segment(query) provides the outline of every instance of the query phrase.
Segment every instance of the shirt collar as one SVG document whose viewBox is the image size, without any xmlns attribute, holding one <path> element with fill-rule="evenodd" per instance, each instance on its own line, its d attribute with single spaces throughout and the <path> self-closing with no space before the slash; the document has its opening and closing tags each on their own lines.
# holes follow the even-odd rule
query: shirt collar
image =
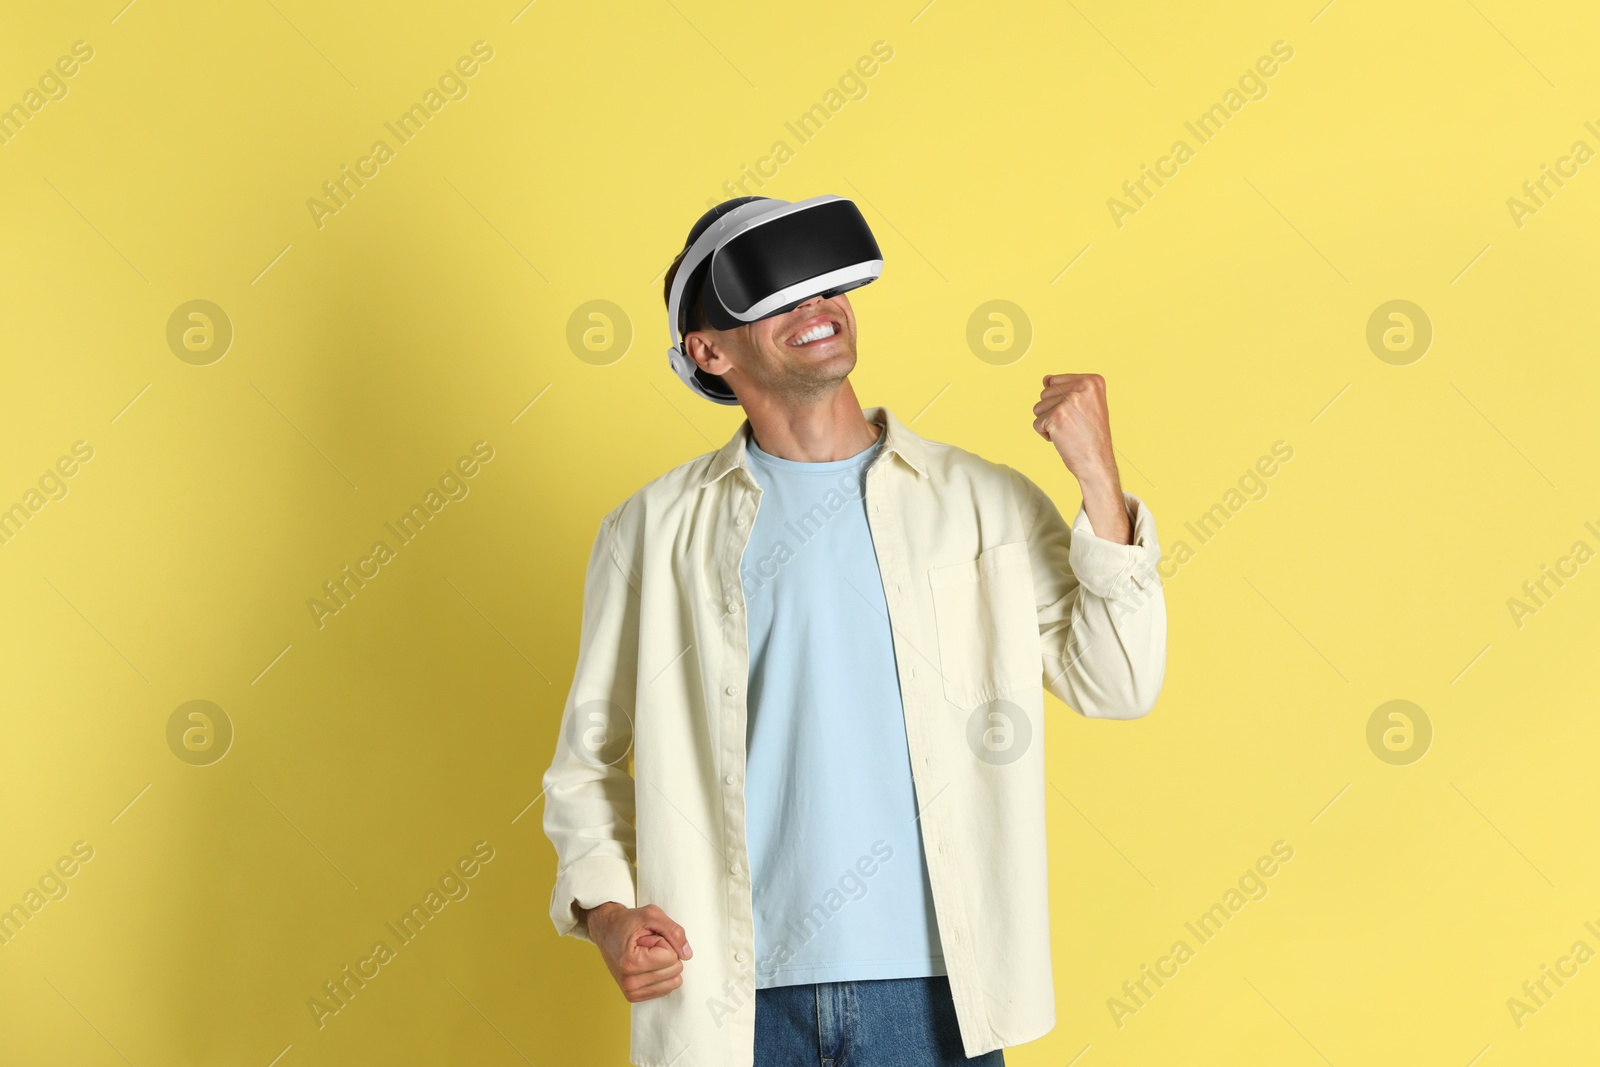
<svg viewBox="0 0 1600 1067">
<path fill-rule="evenodd" d="M 920 476 L 928 477 L 925 440 L 901 423 L 885 405 L 863 408 L 863 413 L 868 421 L 884 427 L 882 451 L 895 453 Z M 750 478 L 746 446 L 751 430 L 750 423 L 747 417 L 740 425 L 728 442 L 713 454 L 699 485 L 704 488 L 735 468 L 743 468 Z"/>
</svg>

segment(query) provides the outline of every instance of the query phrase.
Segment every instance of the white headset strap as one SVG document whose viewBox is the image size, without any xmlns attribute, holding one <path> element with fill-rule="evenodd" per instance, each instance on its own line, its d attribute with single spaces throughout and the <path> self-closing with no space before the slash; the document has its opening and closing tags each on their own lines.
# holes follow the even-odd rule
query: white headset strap
<svg viewBox="0 0 1600 1067">
<path fill-rule="evenodd" d="M 679 309 L 688 280 L 707 258 L 723 243 L 733 235 L 730 231 L 742 230 L 745 223 L 754 217 L 792 206 L 781 201 L 761 200 L 741 205 L 715 221 L 693 244 L 681 263 L 674 279 L 668 303 L 670 335 L 674 348 L 680 347 L 683 340 L 678 331 Z"/>
</svg>

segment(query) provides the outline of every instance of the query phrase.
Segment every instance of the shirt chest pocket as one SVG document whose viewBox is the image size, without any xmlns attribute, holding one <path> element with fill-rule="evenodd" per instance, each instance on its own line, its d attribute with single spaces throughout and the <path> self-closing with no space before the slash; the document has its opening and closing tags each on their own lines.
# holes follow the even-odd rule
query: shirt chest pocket
<svg viewBox="0 0 1600 1067">
<path fill-rule="evenodd" d="M 942 683 L 947 700 L 968 711 L 1005 693 L 1041 685 L 1042 664 L 1028 543 L 1020 541 L 990 546 L 975 559 L 931 567 L 928 572 L 933 601 Z"/>
</svg>

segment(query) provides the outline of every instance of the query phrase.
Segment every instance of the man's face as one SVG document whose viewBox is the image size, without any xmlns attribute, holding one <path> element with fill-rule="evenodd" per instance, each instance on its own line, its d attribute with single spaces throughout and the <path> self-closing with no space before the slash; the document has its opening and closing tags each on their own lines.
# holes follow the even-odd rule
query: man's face
<svg viewBox="0 0 1600 1067">
<path fill-rule="evenodd" d="M 856 326 L 851 305 L 844 293 L 830 297 L 810 299 L 789 312 L 726 331 L 709 330 L 691 331 L 687 341 L 690 353 L 707 372 L 721 375 L 744 404 L 761 395 L 785 402 L 812 401 L 826 396 L 846 378 L 856 365 Z"/>
</svg>

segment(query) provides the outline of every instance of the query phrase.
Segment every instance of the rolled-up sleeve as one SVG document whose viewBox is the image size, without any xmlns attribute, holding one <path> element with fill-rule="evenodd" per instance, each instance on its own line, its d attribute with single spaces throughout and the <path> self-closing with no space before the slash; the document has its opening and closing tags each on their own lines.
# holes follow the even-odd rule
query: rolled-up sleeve
<svg viewBox="0 0 1600 1067">
<path fill-rule="evenodd" d="M 589 940 L 586 929 L 572 911 L 574 903 L 587 909 L 611 900 L 632 908 L 635 903 L 635 792 L 626 757 L 631 742 L 638 653 L 639 598 L 636 585 L 619 559 L 615 544 L 618 508 L 603 519 L 587 564 L 580 640 L 573 680 L 564 706 L 560 734 L 552 762 L 542 779 L 544 803 L 543 828 L 557 851 L 558 870 L 549 910 L 558 933 Z"/>
<path fill-rule="evenodd" d="M 1091 718 L 1132 719 L 1152 711 L 1164 681 L 1166 658 L 1166 609 L 1158 569 L 1160 550 L 1153 515 L 1137 496 L 1123 493 L 1133 532 L 1133 544 L 1125 545 L 1098 536 L 1081 507 L 1070 529 L 1052 500 L 1035 483 L 1027 482 L 1033 503 L 1028 540 L 1036 597 L 1045 688 L 1078 713 Z"/>
</svg>

